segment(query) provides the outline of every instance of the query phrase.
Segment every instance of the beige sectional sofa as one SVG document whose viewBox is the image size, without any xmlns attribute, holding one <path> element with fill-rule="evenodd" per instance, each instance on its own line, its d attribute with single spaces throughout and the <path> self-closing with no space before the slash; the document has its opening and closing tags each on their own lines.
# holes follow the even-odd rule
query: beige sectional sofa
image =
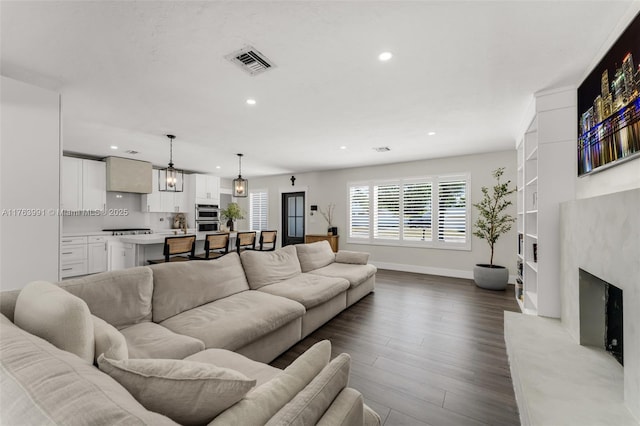
<svg viewBox="0 0 640 426">
<path fill-rule="evenodd" d="M 5 292 L 0 296 L 2 377 L 0 423 L 48 424 L 82 424 L 175 424 L 171 419 L 183 424 L 242 425 L 279 424 L 379 424 L 380 418 L 363 403 L 360 393 L 348 387 L 349 356 L 344 354 L 330 361 L 330 342 L 320 342 L 283 371 L 265 365 L 318 327 L 374 289 L 376 268 L 367 264 L 368 254 L 349 252 L 333 253 L 327 241 L 305 245 L 289 246 L 270 252 L 244 251 L 240 257 L 235 252 L 215 260 L 162 264 L 94 275 L 59 283 L 59 287 L 46 283 L 31 283 L 21 292 Z M 165 378 L 170 373 L 190 380 L 195 373 L 199 380 L 170 381 L 169 392 L 149 393 L 148 376 Z M 175 384 L 186 382 L 186 389 L 201 380 L 203 384 L 193 396 Z M 222 410 L 200 402 L 203 395 L 222 404 Z M 46 390 L 38 384 L 51 371 L 56 371 Z M 219 388 L 210 389 L 212 381 L 227 391 L 215 395 Z M 155 382 L 151 389 L 162 389 L 164 384 Z M 36 368 L 30 359 L 38 359 Z"/>
</svg>

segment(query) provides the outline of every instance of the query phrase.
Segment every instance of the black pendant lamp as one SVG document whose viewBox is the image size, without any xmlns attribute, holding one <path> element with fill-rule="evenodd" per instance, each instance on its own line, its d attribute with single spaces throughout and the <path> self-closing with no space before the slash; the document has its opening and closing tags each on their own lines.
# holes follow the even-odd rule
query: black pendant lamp
<svg viewBox="0 0 640 426">
<path fill-rule="evenodd" d="M 172 159 L 172 144 L 175 137 L 174 135 L 166 135 L 170 141 L 170 160 L 167 168 L 161 169 L 159 171 L 159 180 L 158 178 L 159 191 L 168 192 L 183 192 L 184 185 L 183 172 L 182 170 L 175 169 Z"/>
<path fill-rule="evenodd" d="M 239 159 L 239 173 L 238 178 L 233 180 L 233 197 L 247 197 L 248 193 L 248 180 L 242 178 L 241 173 L 241 162 L 243 154 L 239 153 L 237 155 Z"/>
</svg>

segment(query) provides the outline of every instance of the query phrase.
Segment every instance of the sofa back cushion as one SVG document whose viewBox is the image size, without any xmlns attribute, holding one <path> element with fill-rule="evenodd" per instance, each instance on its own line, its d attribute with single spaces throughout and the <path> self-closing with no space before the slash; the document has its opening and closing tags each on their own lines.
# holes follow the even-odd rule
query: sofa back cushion
<svg viewBox="0 0 640 426">
<path fill-rule="evenodd" d="M 84 301 L 51 283 L 42 281 L 28 283 L 22 290 L 17 298 L 14 319 L 16 325 L 26 331 L 44 339 L 61 349 L 72 353 L 88 362 L 93 363 L 95 346 L 93 323 L 88 306 Z"/>
<path fill-rule="evenodd" d="M 157 264 L 152 266 L 154 287 L 153 296 L 153 322 L 160 322 L 180 313 L 219 299 L 250 289 L 239 257 L 237 253 L 230 253 L 218 259 L 206 261 L 197 261 Z"/>
<path fill-rule="evenodd" d="M 241 253 L 242 264 L 251 289 L 255 290 L 266 285 L 283 281 L 292 278 L 301 274 L 301 267 L 298 258 L 296 248 L 290 245 L 273 251 L 257 251 L 247 250 Z"/>
<path fill-rule="evenodd" d="M 308 272 L 329 265 L 335 261 L 335 255 L 328 241 L 320 241 L 308 244 L 297 244 L 296 247 L 299 260 L 301 266 L 302 272 Z"/>
<path fill-rule="evenodd" d="M 14 321 L 14 316 L 15 306 L 20 289 L 16 290 L 12 290 L 0 292 L 0 314 L 6 316 L 10 321 Z"/>
<path fill-rule="evenodd" d="M 301 426 L 317 424 L 325 412 L 329 408 L 336 397 L 348 384 L 350 365 L 350 356 L 344 352 L 333 360 L 300 392 L 275 415 L 269 421 L 265 426 Z"/>
<path fill-rule="evenodd" d="M 296 360 L 277 376 L 252 390 L 240 401 L 213 420 L 208 426 L 249 425 L 264 425 L 315 378 L 328 364 L 331 356 L 331 343 L 326 340 L 317 343 L 300 356 Z"/>
<path fill-rule="evenodd" d="M 151 320 L 152 314 L 151 300 L 153 291 L 153 279 L 151 270 L 147 267 L 138 267 L 117 271 L 107 272 L 70 280 L 66 280 L 57 284 L 62 288 L 84 300 L 93 314 L 119 329 L 138 323 Z"/>
<path fill-rule="evenodd" d="M 0 359 L 2 366 L 0 373 L 0 425 L 108 425 L 112 424 L 127 425 L 177 425 L 173 421 L 161 415 L 146 410 L 120 385 L 110 377 L 75 355 L 56 348 L 49 343 L 15 326 L 5 316 L 0 316 L 0 328 L 2 332 L 0 343 Z"/>
</svg>

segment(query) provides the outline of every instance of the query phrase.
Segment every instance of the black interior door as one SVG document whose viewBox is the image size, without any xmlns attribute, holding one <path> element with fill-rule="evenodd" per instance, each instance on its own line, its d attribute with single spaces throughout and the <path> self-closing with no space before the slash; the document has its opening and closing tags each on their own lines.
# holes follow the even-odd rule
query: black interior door
<svg viewBox="0 0 640 426">
<path fill-rule="evenodd" d="M 282 227 L 282 246 L 293 244 L 304 243 L 305 227 L 305 192 L 295 192 L 293 193 L 282 193 L 282 216 L 283 220 Z"/>
</svg>

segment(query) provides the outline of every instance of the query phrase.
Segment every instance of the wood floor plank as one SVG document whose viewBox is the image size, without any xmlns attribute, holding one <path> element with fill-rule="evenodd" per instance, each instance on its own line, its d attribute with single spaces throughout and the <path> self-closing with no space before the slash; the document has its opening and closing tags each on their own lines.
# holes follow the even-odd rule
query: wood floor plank
<svg viewBox="0 0 640 426">
<path fill-rule="evenodd" d="M 345 351 L 352 357 L 350 386 L 362 392 L 365 402 L 381 416 L 383 425 L 519 425 L 519 418 L 506 353 L 503 330 L 503 310 L 518 311 L 512 285 L 505 291 L 491 291 L 478 288 L 470 280 L 384 270 L 379 270 L 376 279 L 376 291 L 341 313 L 309 336 L 296 344 L 272 363 L 275 367 L 284 368 L 315 343 L 324 339 L 332 341 L 332 358 Z"/>
</svg>

